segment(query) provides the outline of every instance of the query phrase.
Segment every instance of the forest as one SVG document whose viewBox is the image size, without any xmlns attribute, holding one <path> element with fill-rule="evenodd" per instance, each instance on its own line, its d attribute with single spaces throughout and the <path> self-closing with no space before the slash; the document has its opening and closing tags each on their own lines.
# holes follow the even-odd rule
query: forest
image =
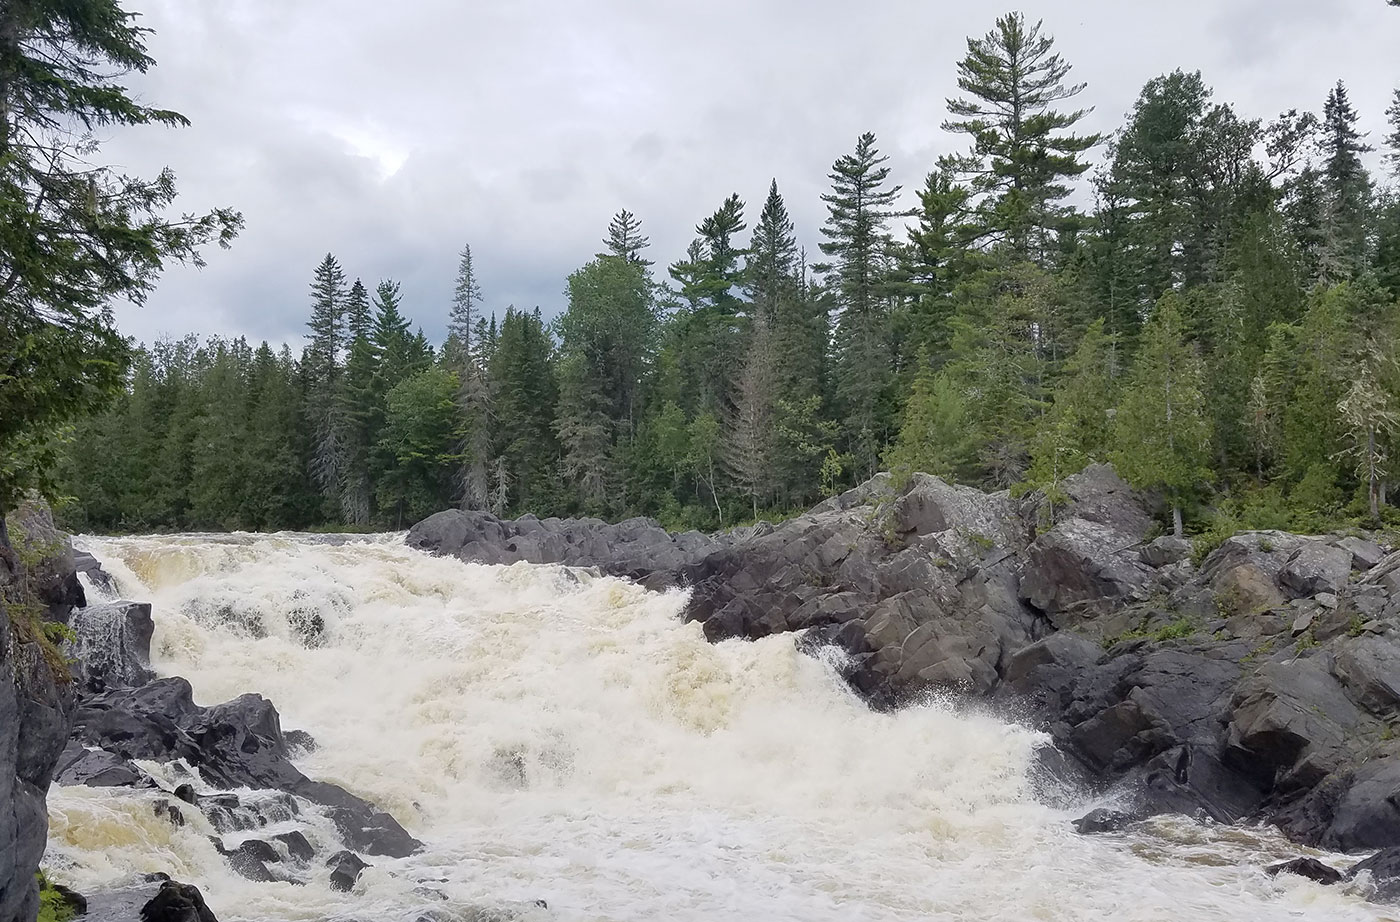
<svg viewBox="0 0 1400 922">
<path fill-rule="evenodd" d="M 1378 134 L 1368 132 L 1340 82 L 1280 116 L 1243 112 L 1215 96 L 1203 74 L 1179 70 L 1149 80 L 1118 130 L 1105 137 L 1077 130 L 1092 100 L 1042 24 L 1008 13 L 985 36 L 969 39 L 942 127 L 961 144 L 930 167 L 909 210 L 872 133 L 833 162 L 818 254 L 803 250 L 776 179 L 757 208 L 733 193 L 699 221 L 685 254 L 658 265 L 639 217 L 623 209 L 601 233 L 601 251 L 566 279 L 567 307 L 557 318 L 494 305 L 465 246 L 451 305 L 406 305 L 393 280 L 365 282 L 330 254 L 311 272 L 305 347 L 196 337 L 136 347 L 114 402 L 67 428 L 53 467 L 66 521 L 84 530 L 398 528 L 451 505 L 513 515 L 653 516 L 669 527 L 716 528 L 785 515 L 888 469 L 898 478 L 919 470 L 982 488 L 1058 492 L 1062 480 L 1091 462 L 1110 461 L 1129 482 L 1161 495 L 1165 528 L 1194 532 L 1255 526 L 1306 530 L 1400 519 L 1386 496 L 1400 436 L 1400 88 Z M 447 342 L 429 343 L 408 314 L 450 317 Z"/>
</svg>

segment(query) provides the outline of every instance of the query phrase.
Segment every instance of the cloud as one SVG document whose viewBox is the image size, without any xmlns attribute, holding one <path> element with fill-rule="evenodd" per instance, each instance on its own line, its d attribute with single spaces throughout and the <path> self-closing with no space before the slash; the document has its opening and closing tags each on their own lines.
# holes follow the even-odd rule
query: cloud
<svg viewBox="0 0 1400 922">
<path fill-rule="evenodd" d="M 707 4 L 609 0 L 530 0 L 492 5 L 429 0 L 406 6 L 351 0 L 234 0 L 216 5 L 173 0 L 128 0 L 155 31 L 149 48 L 160 66 L 131 82 L 148 101 L 180 110 L 195 123 L 187 130 L 138 129 L 113 136 L 105 152 L 125 169 L 146 173 L 168 164 L 179 175 L 183 209 L 229 204 L 243 211 L 248 227 L 231 252 L 210 252 L 208 268 L 170 270 L 146 307 L 119 310 L 122 329 L 143 339 L 189 331 L 295 341 L 303 334 L 311 272 L 326 251 L 335 252 L 351 277 L 399 279 L 408 313 L 434 339 L 443 335 L 458 251 L 471 243 L 489 305 L 562 309 L 565 277 L 597 252 L 610 215 L 624 206 L 642 217 L 659 268 L 681 256 L 696 224 L 733 191 L 748 201 L 751 224 L 772 177 L 781 186 L 805 244 L 815 253 L 829 166 L 863 130 L 872 130 L 909 196 L 940 155 L 961 145 L 940 130 L 967 36 L 987 32 L 995 15 L 981 5 L 882 0 L 859 8 L 829 0 L 717 0 Z M 1086 90 L 1090 130 L 1113 131 L 1146 79 L 1173 68 L 1201 69 L 1218 93 L 1250 116 L 1268 117 L 1288 108 L 1319 108 L 1329 85 L 1344 77 L 1369 128 L 1377 132 L 1396 74 L 1390 64 L 1400 41 L 1400 15 L 1377 0 L 1189 0 L 1173 5 L 1123 3 L 1119 0 L 1043 0 L 1022 6 L 1029 17 L 1043 18 Z"/>
</svg>

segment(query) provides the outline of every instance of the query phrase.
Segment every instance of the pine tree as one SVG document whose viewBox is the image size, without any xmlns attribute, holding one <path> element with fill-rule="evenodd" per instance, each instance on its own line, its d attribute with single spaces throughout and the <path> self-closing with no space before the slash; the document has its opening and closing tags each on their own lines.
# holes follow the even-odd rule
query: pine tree
<svg viewBox="0 0 1400 922">
<path fill-rule="evenodd" d="M 553 490 L 559 450 L 553 427 L 558 401 L 558 392 L 550 338 L 538 309 L 529 314 L 508 309 L 500 327 L 499 343 L 489 365 L 490 385 L 495 413 L 494 432 L 498 463 L 509 475 L 505 507 L 534 511 L 551 508 L 557 497 Z"/>
<path fill-rule="evenodd" d="M 689 308 L 675 319 L 679 326 L 679 358 L 681 374 L 692 384 L 693 402 L 690 409 L 703 409 L 722 416 L 732 399 L 732 390 L 743 358 L 747 307 L 738 295 L 744 283 L 743 251 L 734 240 L 745 228 L 742 201 L 737 194 L 729 196 L 718 209 L 695 228 L 698 236 L 687 253 L 687 259 L 671 265 L 669 272 Z"/>
<path fill-rule="evenodd" d="M 1140 488 L 1163 490 L 1172 507 L 1174 535 L 1183 536 L 1182 507 L 1208 477 L 1210 426 L 1204 401 L 1202 364 L 1187 338 L 1178 297 L 1169 294 L 1160 301 L 1145 329 L 1142 346 L 1116 417 L 1114 464 L 1129 482 Z"/>
<path fill-rule="evenodd" d="M 1015 259 L 1042 259 L 1049 253 L 1052 236 L 1065 217 L 1059 203 L 1070 193 L 1066 182 L 1082 175 L 1089 167 L 1079 156 L 1100 142 L 1099 135 L 1080 136 L 1069 132 L 1090 110 L 1059 111 L 1055 105 L 1077 97 L 1086 85 L 1064 83 L 1072 67 L 1053 51 L 1053 37 L 1042 34 L 1042 22 L 1029 26 L 1021 12 L 999 17 L 993 30 L 983 37 L 967 39 L 968 55 L 958 64 L 958 86 L 965 96 L 946 101 L 953 119 L 944 123 L 944 130 L 970 135 L 973 145 L 969 154 L 944 161 L 946 167 L 963 175 L 984 198 L 979 209 L 982 239 L 1006 243 Z"/>
<path fill-rule="evenodd" d="M 360 279 L 356 278 L 350 288 L 345 302 L 346 336 L 347 349 L 358 338 L 366 338 L 371 334 L 373 320 L 371 314 L 369 297 L 365 287 Z"/>
<path fill-rule="evenodd" d="M 1393 179 L 1400 180 L 1400 87 L 1394 91 L 1392 102 L 1386 111 L 1388 132 L 1385 138 L 1386 152 L 1386 159 L 1390 166 Z"/>
<path fill-rule="evenodd" d="M 888 221 L 899 214 L 893 207 L 901 187 L 886 185 L 890 171 L 875 145 L 875 136 L 867 132 L 858 138 L 855 152 L 836 159 L 831 174 L 832 190 L 821 197 L 828 207 L 828 218 L 822 229 L 821 251 L 834 261 L 821 269 L 830 271 L 839 310 L 835 333 L 836 394 L 860 476 L 870 476 L 876 465 L 879 449 L 892 422 L 889 406 L 890 348 L 888 333 L 888 255 L 892 244 L 885 229 Z"/>
<path fill-rule="evenodd" d="M 492 462 L 492 413 L 487 374 L 490 345 L 481 310 L 482 294 L 469 245 L 464 247 L 461 255 L 448 328 L 453 353 L 446 358 L 458 382 L 457 400 L 461 430 L 460 507 L 466 509 L 486 509 L 490 501 L 490 466 Z"/>
<path fill-rule="evenodd" d="M 609 223 L 608 234 L 604 241 L 608 254 L 643 267 L 650 267 L 653 263 L 640 255 L 649 245 L 649 238 L 641 234 L 641 222 L 635 215 L 626 209 L 621 209 Z"/>
</svg>

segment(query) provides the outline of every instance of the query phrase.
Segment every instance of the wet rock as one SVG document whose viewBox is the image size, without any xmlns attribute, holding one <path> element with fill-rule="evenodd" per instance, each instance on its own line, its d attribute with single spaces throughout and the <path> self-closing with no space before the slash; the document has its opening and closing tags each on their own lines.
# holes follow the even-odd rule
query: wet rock
<svg viewBox="0 0 1400 922">
<path fill-rule="evenodd" d="M 1336 884 L 1343 880 L 1343 874 L 1335 869 L 1313 858 L 1305 857 L 1301 857 L 1270 866 L 1266 869 L 1266 873 L 1271 876 L 1276 876 L 1280 874 L 1289 874 L 1303 877 L 1325 885 Z"/>
<path fill-rule="evenodd" d="M 342 850 L 334 855 L 326 862 L 326 866 L 331 869 L 330 884 L 333 889 L 344 892 L 352 890 L 362 871 L 370 865 L 353 852 L 348 850 Z"/>
<path fill-rule="evenodd" d="M 192 885 L 165 880 L 161 885 L 155 896 L 140 909 L 140 922 L 218 922 L 217 918 L 207 906 L 199 889 Z"/>
<path fill-rule="evenodd" d="M 287 850 L 289 857 L 294 860 L 302 862 L 309 861 L 314 855 L 314 849 L 304 834 L 299 831 L 294 831 L 274 835 L 274 840 L 280 842 Z"/>
<path fill-rule="evenodd" d="M 194 704 L 188 682 L 179 678 L 160 679 L 136 689 L 118 689 L 85 699 L 74 721 L 74 739 L 85 745 L 100 748 L 121 759 L 186 760 L 210 785 L 225 789 L 241 788 L 272 789 L 300 796 L 325 807 L 348 844 L 367 853 L 405 857 L 421 846 L 389 815 L 335 785 L 310 780 L 291 763 L 276 709 L 262 696 L 248 695 L 207 709 Z M 200 800 L 201 808 L 219 830 L 249 828 L 230 805 Z"/>
<path fill-rule="evenodd" d="M 183 827 L 186 821 L 180 809 L 165 799 L 155 801 L 153 805 L 153 810 L 156 816 L 166 820 L 176 827 Z"/>
<path fill-rule="evenodd" d="M 92 787 L 126 787 L 147 786 L 153 784 L 147 775 L 124 758 L 99 749 L 90 749 L 75 741 L 69 743 L 59 760 L 54 780 L 59 785 L 82 785 Z"/>
<path fill-rule="evenodd" d="M 1119 832 L 1140 821 L 1143 817 L 1129 813 L 1105 808 L 1097 808 L 1084 816 L 1074 820 L 1072 824 L 1078 833 L 1086 835 Z"/>
<path fill-rule="evenodd" d="M 1363 874 L 1369 875 L 1373 889 L 1371 895 L 1374 900 L 1390 902 L 1400 902 L 1400 846 L 1386 848 L 1373 856 L 1356 864 L 1346 872 L 1346 879 L 1352 880 Z"/>
<path fill-rule="evenodd" d="M 311 734 L 303 730 L 286 730 L 283 735 L 288 752 L 293 755 L 309 754 L 317 750 L 318 744 Z"/>
<path fill-rule="evenodd" d="M 1318 841 L 1326 847 L 1345 851 L 1392 846 L 1400 842 L 1400 755 L 1372 761 L 1318 786 L 1310 796 L 1317 804 L 1313 827 L 1295 823 L 1291 831 L 1309 840 Z"/>
<path fill-rule="evenodd" d="M 99 693 L 108 689 L 140 686 L 152 680 L 154 675 L 150 668 L 150 645 L 154 627 L 149 603 L 113 602 L 75 609 L 70 616 L 69 625 L 76 636 L 74 640 L 64 644 L 64 652 L 73 662 L 74 679 L 88 692 Z"/>
</svg>

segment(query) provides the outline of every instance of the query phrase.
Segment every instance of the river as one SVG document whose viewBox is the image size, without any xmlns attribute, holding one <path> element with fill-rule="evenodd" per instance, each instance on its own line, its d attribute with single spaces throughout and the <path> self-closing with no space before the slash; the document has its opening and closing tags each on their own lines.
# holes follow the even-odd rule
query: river
<svg viewBox="0 0 1400 922">
<path fill-rule="evenodd" d="M 679 616 L 685 597 L 558 567 L 466 565 L 409 551 L 398 534 L 342 541 L 292 534 L 78 539 L 115 576 L 121 596 L 154 603 L 153 666 L 160 675 L 184 675 L 202 705 L 257 691 L 277 704 L 284 728 L 308 730 L 320 745 L 297 764 L 309 776 L 335 782 L 391 811 L 427 848 L 406 860 L 375 858 L 353 894 L 333 891 L 322 868 L 305 886 L 244 881 L 214 851 L 200 817 L 179 829 L 152 814 L 150 792 L 56 787 L 50 792 L 50 865 L 56 878 L 84 892 L 116 886 L 138 873 L 161 871 L 200 886 L 220 920 L 377 920 L 529 918 L 568 920 L 803 922 L 831 920 L 1230 920 L 1381 920 L 1396 914 L 1344 890 L 1262 873 L 1265 864 L 1300 852 L 1269 831 L 1160 820 L 1131 835 L 1081 837 L 1068 824 L 1085 807 L 1034 789 L 1027 772 L 1042 736 L 992 714 L 961 711 L 938 699 L 888 715 L 871 711 L 842 684 L 832 663 L 798 652 L 791 636 L 711 645 Z M 333 827 L 310 812 L 310 839 L 325 852 L 339 847 Z"/>
</svg>

